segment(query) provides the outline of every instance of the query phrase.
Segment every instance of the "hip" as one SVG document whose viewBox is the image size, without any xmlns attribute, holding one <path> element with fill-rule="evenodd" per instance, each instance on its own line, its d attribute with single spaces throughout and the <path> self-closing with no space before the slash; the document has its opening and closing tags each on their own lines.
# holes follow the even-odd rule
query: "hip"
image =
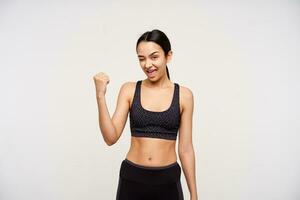
<svg viewBox="0 0 300 200">
<path fill-rule="evenodd" d="M 142 165 L 132 162 L 132 161 L 125 158 L 122 162 L 120 167 L 119 176 L 122 178 L 133 181 L 146 184 L 153 185 L 157 185 L 173 183 L 180 182 L 180 179 L 182 170 L 178 162 L 176 161 L 170 164 L 162 166 L 150 166 Z"/>
</svg>

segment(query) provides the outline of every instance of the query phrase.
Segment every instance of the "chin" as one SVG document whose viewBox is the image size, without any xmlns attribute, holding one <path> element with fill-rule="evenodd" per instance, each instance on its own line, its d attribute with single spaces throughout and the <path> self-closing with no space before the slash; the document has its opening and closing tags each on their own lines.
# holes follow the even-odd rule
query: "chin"
<svg viewBox="0 0 300 200">
<path fill-rule="evenodd" d="M 148 81 L 155 82 L 160 79 L 159 78 L 159 77 L 155 76 L 155 77 L 150 78 L 152 77 L 146 77 L 150 80 Z"/>
</svg>

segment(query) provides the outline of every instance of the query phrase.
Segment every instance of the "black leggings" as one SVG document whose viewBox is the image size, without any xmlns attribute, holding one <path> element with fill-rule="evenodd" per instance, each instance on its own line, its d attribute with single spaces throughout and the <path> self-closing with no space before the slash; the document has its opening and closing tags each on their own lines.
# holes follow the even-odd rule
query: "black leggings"
<svg viewBox="0 0 300 200">
<path fill-rule="evenodd" d="M 125 158 L 121 164 L 119 175 L 119 179 L 117 191 L 116 200 L 184 200 L 182 188 L 180 180 L 181 172 L 181 168 L 177 161 L 167 166 L 159 167 L 143 166 L 135 163 Z"/>
</svg>

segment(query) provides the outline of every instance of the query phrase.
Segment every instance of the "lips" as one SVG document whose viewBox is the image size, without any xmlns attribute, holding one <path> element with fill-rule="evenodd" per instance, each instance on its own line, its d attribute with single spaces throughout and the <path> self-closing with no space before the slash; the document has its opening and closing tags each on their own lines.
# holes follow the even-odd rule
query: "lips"
<svg viewBox="0 0 300 200">
<path fill-rule="evenodd" d="M 150 73 L 154 71 L 156 71 L 156 69 L 151 69 L 146 71 L 149 73 Z"/>
<path fill-rule="evenodd" d="M 153 77 L 157 70 L 155 69 L 150 69 L 152 70 L 147 70 L 147 74 L 151 77 Z"/>
</svg>

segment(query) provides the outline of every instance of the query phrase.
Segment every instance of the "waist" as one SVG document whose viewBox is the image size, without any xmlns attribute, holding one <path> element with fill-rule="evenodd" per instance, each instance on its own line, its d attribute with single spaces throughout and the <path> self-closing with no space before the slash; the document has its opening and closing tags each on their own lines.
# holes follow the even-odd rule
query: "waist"
<svg viewBox="0 0 300 200">
<path fill-rule="evenodd" d="M 175 149 L 176 142 L 173 140 L 166 140 L 154 138 L 131 137 L 131 145 L 126 157 L 129 160 L 141 165 L 152 166 L 160 166 L 167 165 L 173 163 L 177 161 L 177 157 Z"/>
<path fill-rule="evenodd" d="M 147 184 L 154 184 L 156 185 L 169 183 L 176 182 L 180 181 L 181 169 L 180 165 L 177 162 L 177 161 L 165 166 L 156 167 L 152 167 L 140 165 L 131 161 L 125 158 L 122 162 L 120 170 L 120 177 L 130 180 Z"/>
</svg>

